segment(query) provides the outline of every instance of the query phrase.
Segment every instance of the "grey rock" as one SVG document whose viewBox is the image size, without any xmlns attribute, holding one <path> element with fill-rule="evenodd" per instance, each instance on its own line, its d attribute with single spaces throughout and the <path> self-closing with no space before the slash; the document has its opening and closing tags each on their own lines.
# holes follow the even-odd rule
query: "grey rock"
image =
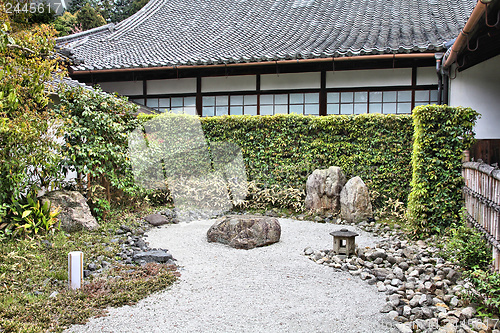
<svg viewBox="0 0 500 333">
<path fill-rule="evenodd" d="M 311 247 L 308 247 L 304 249 L 304 253 L 305 255 L 309 255 L 313 254 L 314 251 L 313 250 Z"/>
<path fill-rule="evenodd" d="M 398 266 L 404 271 L 406 271 L 409 267 L 408 263 L 404 261 L 398 264 Z"/>
<path fill-rule="evenodd" d="M 382 280 L 383 280 L 392 272 L 388 269 L 384 268 L 376 268 L 372 269 L 372 274 L 373 274 L 378 278 Z"/>
<path fill-rule="evenodd" d="M 92 263 L 90 263 L 89 265 L 88 263 L 88 268 L 90 271 L 94 271 L 98 269 L 97 268 L 96 264 Z"/>
<path fill-rule="evenodd" d="M 424 316 L 422 308 L 416 307 L 418 308 L 412 308 L 411 313 L 416 319 L 422 319 Z"/>
<path fill-rule="evenodd" d="M 403 269 L 399 267 L 395 267 L 393 270 L 393 272 L 396 277 L 397 278 L 401 280 L 404 280 L 404 274 Z"/>
<path fill-rule="evenodd" d="M 46 193 L 45 195 L 40 198 L 43 205 L 48 199 L 51 204 L 51 210 L 53 211 L 59 207 L 61 211 L 57 217 L 60 221 L 61 229 L 67 232 L 72 232 L 82 230 L 95 230 L 99 228 L 99 224 L 92 215 L 86 199 L 82 194 L 76 191 L 71 191 L 59 190 Z"/>
<path fill-rule="evenodd" d="M 444 326 L 440 328 L 439 327 L 438 333 L 453 333 L 457 332 L 457 329 L 455 325 L 451 323 L 449 323 Z"/>
<path fill-rule="evenodd" d="M 422 311 L 424 316 L 424 318 L 432 318 L 434 315 L 432 310 L 428 307 L 422 307 Z"/>
<path fill-rule="evenodd" d="M 154 226 L 160 226 L 168 223 L 169 221 L 165 216 L 158 214 L 151 214 L 144 217 L 145 222 L 146 221 L 150 224 Z"/>
<path fill-rule="evenodd" d="M 421 296 L 418 303 L 419 303 L 420 306 L 428 306 L 433 304 L 433 301 L 431 296 L 427 294 L 425 294 Z"/>
<path fill-rule="evenodd" d="M 393 310 L 391 311 L 387 314 L 387 318 L 391 320 L 394 320 L 397 316 L 398 318 L 399 313 L 397 311 Z"/>
<path fill-rule="evenodd" d="M 419 305 L 419 303 L 421 296 L 419 295 L 414 295 L 412 299 L 409 301 L 409 305 L 413 308 Z"/>
<path fill-rule="evenodd" d="M 401 333 L 412 333 L 413 331 L 409 324 L 396 324 L 395 326 L 399 331 Z"/>
<path fill-rule="evenodd" d="M 368 257 L 370 260 L 374 260 L 378 258 L 384 259 L 387 258 L 387 255 L 385 251 L 382 250 L 378 250 L 368 255 Z"/>
<path fill-rule="evenodd" d="M 355 177 L 350 179 L 345 185 L 340 194 L 341 216 L 350 223 L 355 222 L 355 223 L 366 220 L 374 215 L 373 214 L 369 192 L 367 187 L 360 177 Z"/>
<path fill-rule="evenodd" d="M 389 302 L 385 304 L 380 311 L 382 313 L 387 313 L 393 310 L 394 306 L 393 308 L 393 305 Z"/>
<path fill-rule="evenodd" d="M 151 251 L 147 251 L 143 252 L 143 251 L 137 253 L 133 255 L 133 260 L 140 263 L 142 261 L 147 262 L 151 262 L 166 263 L 172 260 L 173 259 L 172 255 L 165 250 L 149 250 Z"/>
<path fill-rule="evenodd" d="M 275 243 L 280 240 L 281 230 L 281 226 L 276 218 L 249 215 L 245 216 L 235 215 L 228 215 L 216 221 L 210 228 L 207 233 L 207 240 L 210 242 L 218 242 L 240 249 L 250 249 Z"/>
<path fill-rule="evenodd" d="M 408 318 L 411 314 L 411 307 L 407 305 L 406 304 L 403 308 L 403 316 L 407 317 Z"/>
<path fill-rule="evenodd" d="M 473 317 L 476 312 L 475 308 L 471 307 L 465 307 L 461 312 L 461 316 L 466 317 L 464 318 L 469 319 Z"/>
<path fill-rule="evenodd" d="M 305 208 L 310 211 L 325 213 L 327 212 L 332 213 L 338 213 L 340 210 L 340 197 L 341 191 L 346 182 L 346 178 L 340 167 L 332 166 L 330 168 L 321 170 L 317 169 L 308 177 L 306 184 L 306 191 Z"/>
<path fill-rule="evenodd" d="M 394 278 L 396 279 L 391 279 L 391 285 L 395 287 L 398 286 L 400 286 L 402 283 L 402 281 L 398 279 Z"/>
<path fill-rule="evenodd" d="M 387 288 L 383 282 L 379 281 L 378 283 L 377 281 L 377 286 L 378 292 L 383 292 L 387 291 Z"/>
<path fill-rule="evenodd" d="M 453 308 L 458 306 L 459 302 L 459 301 L 458 297 L 454 296 L 454 298 L 453 296 L 449 303 L 450 306 L 453 307 Z"/>
<path fill-rule="evenodd" d="M 389 302 L 393 307 L 397 307 L 400 303 L 400 296 L 396 294 L 394 294 L 389 296 Z"/>
</svg>

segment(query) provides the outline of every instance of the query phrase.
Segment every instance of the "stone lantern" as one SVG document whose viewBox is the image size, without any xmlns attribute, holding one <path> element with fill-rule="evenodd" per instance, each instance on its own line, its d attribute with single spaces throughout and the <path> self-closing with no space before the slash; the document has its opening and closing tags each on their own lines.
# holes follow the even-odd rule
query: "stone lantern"
<svg viewBox="0 0 500 333">
<path fill-rule="evenodd" d="M 359 234 L 352 232 L 347 229 L 343 228 L 343 229 L 330 233 L 333 237 L 333 250 L 335 254 L 340 255 L 345 255 L 348 257 L 355 253 L 355 238 Z"/>
</svg>

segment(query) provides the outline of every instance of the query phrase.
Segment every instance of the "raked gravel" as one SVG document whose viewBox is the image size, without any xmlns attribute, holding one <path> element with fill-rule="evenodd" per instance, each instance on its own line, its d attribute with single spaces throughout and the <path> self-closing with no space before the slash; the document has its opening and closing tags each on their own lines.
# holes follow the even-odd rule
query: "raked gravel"
<svg viewBox="0 0 500 333">
<path fill-rule="evenodd" d="M 175 225 L 168 225 L 149 231 L 147 240 L 152 248 L 166 248 L 176 258 L 182 274 L 178 282 L 169 289 L 146 298 L 135 305 L 109 309 L 109 316 L 91 319 L 86 325 L 74 325 L 67 332 L 215 332 L 295 332 L 364 332 L 389 332 L 394 325 L 379 311 L 385 304 L 385 294 L 377 292 L 377 288 L 366 283 L 346 272 L 339 272 L 327 266 L 318 265 L 303 255 L 303 249 L 309 246 L 318 249 L 332 248 L 332 237 L 328 234 L 345 226 L 287 219 L 279 219 L 282 229 L 280 242 L 269 246 L 248 250 L 234 249 L 227 246 L 206 241 L 206 232 L 215 220 L 205 220 Z M 373 246 L 376 240 L 367 233 L 353 227 L 348 228 L 361 234 L 355 239 L 360 246 Z"/>
</svg>

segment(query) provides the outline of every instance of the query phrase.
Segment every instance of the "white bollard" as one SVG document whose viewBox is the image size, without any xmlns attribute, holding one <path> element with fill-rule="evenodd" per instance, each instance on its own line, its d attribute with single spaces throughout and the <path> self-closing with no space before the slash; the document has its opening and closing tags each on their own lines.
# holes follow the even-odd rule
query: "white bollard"
<svg viewBox="0 0 500 333">
<path fill-rule="evenodd" d="M 83 252 L 79 251 L 75 251 L 68 254 L 68 271 L 69 287 L 72 289 L 78 289 L 82 287 L 83 281 Z"/>
</svg>

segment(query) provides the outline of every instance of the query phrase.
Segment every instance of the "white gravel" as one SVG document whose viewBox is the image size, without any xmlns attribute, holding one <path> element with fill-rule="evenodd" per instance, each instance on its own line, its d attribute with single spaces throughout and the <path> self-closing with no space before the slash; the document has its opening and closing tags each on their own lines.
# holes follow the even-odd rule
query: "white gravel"
<svg viewBox="0 0 500 333">
<path fill-rule="evenodd" d="M 303 248 L 310 246 L 315 249 L 327 249 L 332 247 L 332 237 L 328 234 L 342 226 L 286 219 L 280 219 L 282 230 L 280 242 L 269 246 L 248 250 L 240 250 L 206 241 L 206 232 L 214 221 L 208 220 L 166 226 L 151 230 L 147 239 L 152 248 L 167 248 L 178 261 L 182 275 L 179 281 L 166 291 L 152 295 L 135 305 L 109 309 L 109 316 L 91 319 L 86 325 L 75 325 L 65 332 L 253 332 L 308 332 L 388 332 L 393 325 L 379 312 L 385 303 L 385 294 L 378 293 L 376 288 L 345 272 L 337 272 L 332 268 L 316 264 L 302 254 Z M 357 243 L 363 246 L 371 246 L 376 239 L 357 229 L 361 236 L 357 237 Z"/>
</svg>

